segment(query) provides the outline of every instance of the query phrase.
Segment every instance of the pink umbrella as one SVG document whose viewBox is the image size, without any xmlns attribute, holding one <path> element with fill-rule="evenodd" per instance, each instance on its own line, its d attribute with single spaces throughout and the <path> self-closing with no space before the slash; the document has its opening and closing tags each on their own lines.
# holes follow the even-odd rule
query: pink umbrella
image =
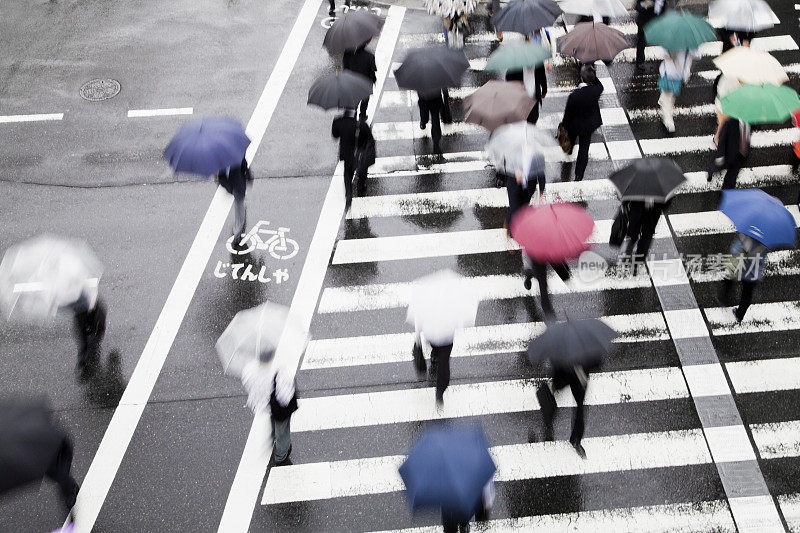
<svg viewBox="0 0 800 533">
<path fill-rule="evenodd" d="M 594 221 L 584 209 L 574 204 L 557 203 L 537 207 L 529 206 L 520 209 L 514 217 L 511 224 L 511 234 L 527 255 L 537 262 L 555 264 L 578 256 L 589 247 L 587 240 L 593 232 Z"/>
</svg>

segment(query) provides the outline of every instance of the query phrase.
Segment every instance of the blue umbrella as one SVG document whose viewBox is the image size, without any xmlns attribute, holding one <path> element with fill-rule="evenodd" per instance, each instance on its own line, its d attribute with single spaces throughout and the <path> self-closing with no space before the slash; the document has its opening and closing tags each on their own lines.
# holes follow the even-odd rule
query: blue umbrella
<svg viewBox="0 0 800 533">
<path fill-rule="evenodd" d="M 186 172 L 208 177 L 228 167 L 239 166 L 251 141 L 246 134 L 240 123 L 233 119 L 220 117 L 206 117 L 186 123 L 182 126 L 164 150 L 164 155 L 175 172 Z"/>
<path fill-rule="evenodd" d="M 419 440 L 411 449 L 407 458 L 398 470 L 406 486 L 406 494 L 412 509 L 428 507 L 447 509 L 461 519 L 469 520 L 481 500 L 483 488 L 495 473 L 496 467 L 488 451 L 488 443 L 481 426 L 437 426 L 426 430 Z"/>
<path fill-rule="evenodd" d="M 793 216 L 785 207 L 781 201 L 759 189 L 734 189 L 722 191 L 722 199 L 719 209 L 732 220 L 737 231 L 760 242 L 770 249 L 795 246 L 796 232 L 796 225 Z"/>
</svg>

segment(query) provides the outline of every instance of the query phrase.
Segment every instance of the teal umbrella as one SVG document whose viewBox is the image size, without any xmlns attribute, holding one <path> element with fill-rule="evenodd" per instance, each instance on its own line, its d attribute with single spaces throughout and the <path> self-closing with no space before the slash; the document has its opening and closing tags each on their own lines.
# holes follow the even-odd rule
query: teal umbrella
<svg viewBox="0 0 800 533">
<path fill-rule="evenodd" d="M 800 108 L 800 100 L 796 91 L 790 87 L 783 85 L 765 84 L 761 85 L 744 85 L 720 99 L 723 114 L 742 120 L 748 124 L 781 123 L 787 120 L 793 112 Z"/>
<path fill-rule="evenodd" d="M 549 49 L 535 43 L 522 43 L 501 46 L 491 54 L 484 70 L 496 72 L 519 70 L 540 65 L 544 63 L 548 58 L 553 57 Z"/>
<path fill-rule="evenodd" d="M 693 14 L 675 11 L 668 11 L 646 25 L 644 31 L 647 42 L 652 45 L 658 45 L 669 51 L 691 50 L 697 48 L 703 43 L 716 40 L 714 29 L 706 20 Z"/>
</svg>

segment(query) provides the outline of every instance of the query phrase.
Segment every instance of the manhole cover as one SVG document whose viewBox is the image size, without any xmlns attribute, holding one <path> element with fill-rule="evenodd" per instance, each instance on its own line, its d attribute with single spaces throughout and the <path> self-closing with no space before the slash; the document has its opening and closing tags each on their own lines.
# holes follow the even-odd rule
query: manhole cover
<svg viewBox="0 0 800 533">
<path fill-rule="evenodd" d="M 112 98 L 120 92 L 121 86 L 118 81 L 111 79 L 94 79 L 84 84 L 80 89 L 80 94 L 82 98 L 91 101 L 100 101 Z"/>
</svg>

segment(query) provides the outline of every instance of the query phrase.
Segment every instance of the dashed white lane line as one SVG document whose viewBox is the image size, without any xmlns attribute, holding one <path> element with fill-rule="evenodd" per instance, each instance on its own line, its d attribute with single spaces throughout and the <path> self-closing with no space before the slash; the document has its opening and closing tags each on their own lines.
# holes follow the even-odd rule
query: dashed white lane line
<svg viewBox="0 0 800 533">
<path fill-rule="evenodd" d="M 147 109 L 129 110 L 127 113 L 128 118 L 152 117 L 157 116 L 188 115 L 193 115 L 193 107 L 185 107 L 183 108 L 171 108 Z"/>
<path fill-rule="evenodd" d="M 64 114 L 62 113 L 52 113 L 48 114 L 30 114 L 8 115 L 0 115 L 0 123 L 14 123 L 29 122 L 52 121 L 58 121 L 63 120 Z"/>
</svg>

